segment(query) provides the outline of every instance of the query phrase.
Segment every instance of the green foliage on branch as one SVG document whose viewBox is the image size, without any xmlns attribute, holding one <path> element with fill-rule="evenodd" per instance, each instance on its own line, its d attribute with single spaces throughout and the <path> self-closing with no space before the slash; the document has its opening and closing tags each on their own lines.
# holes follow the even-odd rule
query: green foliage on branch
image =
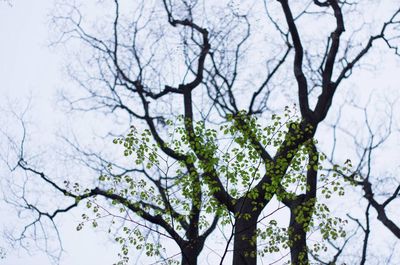
<svg viewBox="0 0 400 265">
<path fill-rule="evenodd" d="M 295 110 L 287 107 L 283 115 L 273 115 L 268 125 L 263 127 L 255 116 L 249 116 L 243 111 L 234 116 L 228 115 L 225 122 L 210 128 L 205 126 L 204 122 L 193 122 L 180 116 L 174 121 L 167 121 L 168 130 L 168 141 L 161 147 L 152 140 L 153 135 L 150 130 L 138 131 L 134 126 L 125 137 L 115 138 L 114 143 L 123 146 L 123 154 L 136 165 L 138 170 L 132 174 L 120 175 L 106 174 L 99 177 L 100 184 L 106 188 L 109 195 L 116 195 L 116 199 L 111 200 L 111 204 L 118 209 L 117 213 L 108 212 L 93 199 L 87 202 L 87 208 L 93 209 L 94 217 L 90 219 L 86 213 L 76 229 L 80 230 L 85 222 L 92 222 L 93 228 L 98 226 L 97 219 L 111 216 L 113 225 L 119 217 L 126 221 L 115 241 L 121 245 L 120 264 L 127 264 L 129 260 L 129 249 L 144 250 L 147 256 L 160 256 L 165 250 L 160 242 L 150 242 L 148 235 L 144 235 L 143 231 L 160 233 L 165 236 L 165 231 L 161 231 L 145 222 L 139 221 L 130 215 L 132 211 L 141 218 L 146 214 L 161 219 L 175 231 L 185 237 L 185 224 L 190 222 L 193 207 L 201 210 L 198 227 L 201 232 L 210 227 L 210 217 L 217 215 L 221 225 L 231 225 L 237 217 L 214 197 L 221 189 L 214 177 L 218 178 L 226 191 L 233 199 L 233 205 L 241 198 L 246 198 L 254 202 L 254 210 L 259 208 L 263 199 L 270 200 L 274 198 L 286 205 L 295 217 L 293 222 L 299 226 L 304 233 L 313 234 L 318 231 L 320 235 L 318 240 L 307 250 L 316 255 L 321 251 L 327 251 L 326 241 L 345 237 L 345 226 L 348 221 L 331 215 L 326 200 L 344 195 L 344 184 L 336 173 L 331 174 L 331 169 L 326 167 L 325 156 L 316 150 L 317 140 L 310 139 L 297 146 L 294 144 L 306 133 L 313 128 L 309 126 L 303 128 Z M 248 239 L 259 243 L 258 254 L 262 256 L 268 253 L 276 253 L 290 248 L 296 240 L 295 231 L 273 215 L 266 217 L 266 222 L 260 222 L 256 232 L 256 238 Z M 168 148 L 185 159 L 172 161 L 161 155 L 160 148 Z M 254 188 L 265 175 L 272 181 L 263 183 L 266 198 L 260 198 L 260 190 Z M 289 150 L 285 156 L 277 156 L 274 160 L 265 159 L 263 152 L 274 153 L 283 153 L 285 148 Z M 352 165 L 347 161 L 342 167 L 335 165 L 334 172 L 348 172 Z M 310 172 L 318 173 L 318 186 L 310 187 Z M 241 218 L 251 218 L 244 213 Z M 110 228 L 109 232 L 116 230 Z M 176 262 L 172 259 L 168 262 Z"/>
</svg>

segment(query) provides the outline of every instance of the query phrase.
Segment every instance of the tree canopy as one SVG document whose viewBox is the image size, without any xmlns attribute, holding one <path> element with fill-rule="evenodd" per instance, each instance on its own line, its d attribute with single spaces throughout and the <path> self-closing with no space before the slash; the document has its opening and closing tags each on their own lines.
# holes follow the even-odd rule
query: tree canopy
<svg viewBox="0 0 400 265">
<path fill-rule="evenodd" d="M 72 111 L 102 112 L 124 123 L 120 131 L 110 128 L 110 136 L 104 139 L 117 145 L 117 152 L 112 157 L 87 151 L 75 142 L 66 138 L 66 142 L 98 177 L 88 183 L 82 175 L 72 182 L 68 178 L 61 184 L 29 161 L 23 151 L 24 139 L 14 148 L 19 150 L 13 170 L 22 170 L 71 200 L 70 204 L 50 212 L 23 197 L 22 206 L 38 216 L 23 232 L 34 226 L 47 216 L 50 220 L 82 204 L 91 209 L 83 214 L 78 230 L 90 223 L 94 228 L 110 221 L 109 230 L 121 246 L 119 264 L 129 264 L 136 250 L 142 251 L 158 263 L 203 264 L 199 258 L 203 252 L 212 252 L 217 259 L 213 264 L 275 264 L 332 264 L 351 262 L 365 264 L 369 257 L 370 209 L 375 209 L 380 223 L 396 238 L 400 238 L 400 228 L 387 212 L 390 204 L 398 201 L 400 189 L 399 178 L 384 179 L 372 176 L 373 152 L 382 146 L 392 135 L 393 108 L 380 119 L 388 122 L 372 125 L 367 107 L 362 108 L 344 97 L 336 96 L 351 78 L 378 49 L 381 53 L 398 55 L 400 11 L 397 5 L 382 4 L 386 16 L 366 17 L 377 3 L 350 1 L 221 1 L 175 0 L 123 1 L 113 0 L 79 4 L 59 3 L 53 13 L 53 26 L 57 36 L 53 44 L 77 49 L 67 70 L 78 86 L 79 92 L 65 91 L 63 97 Z M 366 131 L 361 141 L 350 126 L 345 127 L 339 122 L 342 116 L 350 121 L 353 114 L 342 111 L 348 105 L 363 110 Z M 357 197 L 365 197 L 365 225 L 350 213 L 332 209 Z M 349 244 L 361 228 L 363 235 L 362 252 L 349 258 Z M 353 152 L 338 145 L 338 136 L 354 140 Z M 391 192 L 376 194 L 374 186 L 382 180 Z M 328 116 L 335 111 L 336 121 Z M 329 130 L 331 137 L 320 130 Z"/>
</svg>

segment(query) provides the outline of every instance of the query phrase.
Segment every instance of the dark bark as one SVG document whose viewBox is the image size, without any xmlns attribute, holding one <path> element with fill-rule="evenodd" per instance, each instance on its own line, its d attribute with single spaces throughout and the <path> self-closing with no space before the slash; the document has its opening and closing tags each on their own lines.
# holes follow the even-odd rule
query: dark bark
<svg viewBox="0 0 400 265">
<path fill-rule="evenodd" d="M 290 214 L 291 212 L 289 227 L 289 240 L 291 259 L 291 263 L 297 265 L 305 265 L 309 264 L 307 245 L 307 235 L 308 227 L 312 218 L 314 211 L 316 199 L 317 181 L 317 171 L 315 167 L 318 165 L 318 153 L 314 144 L 311 144 L 309 152 L 309 158 L 306 183 L 307 185 L 307 190 L 305 194 L 297 195 L 293 197 L 289 194 L 283 191 L 284 198 L 283 199 L 284 204 L 290 208 Z M 317 159 L 312 158 L 316 155 Z"/>
<path fill-rule="evenodd" d="M 365 235 L 364 236 L 363 248 L 362 253 L 362 258 L 360 264 L 360 265 L 364 265 L 366 262 L 367 256 L 367 252 L 369 237 L 371 230 L 370 232 L 370 227 L 369 210 L 371 205 L 369 203 L 368 205 L 365 213 L 366 221 L 366 227 L 364 228 L 362 227 L 364 231 Z"/>
<path fill-rule="evenodd" d="M 192 240 L 186 241 L 182 244 L 181 249 L 182 254 L 181 257 L 181 265 L 197 265 L 198 263 L 198 257 L 204 245 L 204 240 L 199 239 L 197 240 Z"/>
<path fill-rule="evenodd" d="M 378 216 L 378 220 L 382 222 L 382 224 L 386 226 L 397 238 L 400 238 L 400 227 L 389 218 L 386 213 L 385 207 L 395 198 L 400 194 L 400 184 L 397 188 L 391 197 L 388 199 L 382 204 L 379 203 L 375 200 L 373 191 L 372 190 L 372 186 L 368 179 L 363 180 L 365 181 L 358 182 L 358 184 L 363 186 L 364 194 L 365 192 L 364 196 L 375 210 L 377 211 Z"/>
<path fill-rule="evenodd" d="M 257 241 L 256 237 L 257 219 L 253 218 L 246 220 L 242 218 L 238 218 L 235 225 L 234 248 L 233 261 L 233 265 L 255 265 L 257 262 Z"/>
<path fill-rule="evenodd" d="M 258 210 L 252 205 L 251 200 L 245 199 L 241 199 L 237 204 L 235 224 L 234 239 L 233 265 L 257 265 L 257 222 L 260 211 Z"/>
<path fill-rule="evenodd" d="M 291 264 L 300 265 L 304 265 L 309 264 L 307 252 L 306 232 L 303 228 L 304 224 L 296 222 L 296 214 L 291 211 L 290 223 L 289 228 L 289 235 L 291 260 Z"/>
<path fill-rule="evenodd" d="M 181 265 L 197 265 L 197 259 L 198 253 L 194 250 L 187 250 L 186 252 L 182 251 L 182 254 Z"/>
</svg>

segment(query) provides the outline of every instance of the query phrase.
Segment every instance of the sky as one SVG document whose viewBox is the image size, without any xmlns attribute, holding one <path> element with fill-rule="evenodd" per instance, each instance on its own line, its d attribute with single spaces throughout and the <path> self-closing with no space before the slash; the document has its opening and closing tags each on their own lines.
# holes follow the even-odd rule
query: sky
<svg viewBox="0 0 400 265">
<path fill-rule="evenodd" d="M 29 115 L 32 120 L 33 139 L 41 139 L 36 143 L 42 147 L 54 140 L 53 136 L 58 130 L 57 125 L 70 122 L 69 118 L 64 116 L 59 104 L 57 92 L 65 86 L 67 81 L 63 73 L 64 59 L 63 55 L 49 46 L 49 14 L 55 2 L 51 0 L 29 1 L 19 0 L 14 0 L 11 5 L 0 1 L 0 109 L 17 108 L 24 108 L 31 97 Z M 70 265 L 97 264 L 101 265 L 112 264 L 115 260 L 118 247 L 109 240 L 101 231 L 97 233 L 92 228 L 77 232 L 76 228 L 81 212 L 77 210 L 66 214 L 58 220 L 60 233 L 65 251 L 61 265 Z M 0 246 L 6 250 L 6 259 L 0 259 L 0 264 L 8 265 L 39 264 L 46 265 L 51 263 L 47 255 L 39 250 L 29 254 L 24 249 L 13 249 L 4 242 L 2 244 L 0 236 Z M 396 89 L 395 84 L 400 82 L 393 78 L 395 72 L 398 72 L 398 61 L 385 61 L 385 69 L 382 65 L 381 75 L 368 76 L 368 85 L 373 87 L 378 85 L 383 86 L 387 89 Z M 18 222 L 15 211 L 8 205 L 0 202 L 0 229 L 11 227 L 13 223 Z"/>
<path fill-rule="evenodd" d="M 33 122 L 32 126 L 36 133 L 42 135 L 41 145 L 45 145 L 47 136 L 52 139 L 51 135 L 57 130 L 56 125 L 66 120 L 57 109 L 57 90 L 62 87 L 65 79 L 62 74 L 62 69 L 60 62 L 63 58 L 49 47 L 48 16 L 54 2 L 50 0 L 31 1 L 17 0 L 10 5 L 0 1 L 0 78 L 1 82 L 0 89 L 1 100 L 0 105 L 3 109 L 14 108 L 18 109 L 24 108 L 30 99 L 31 109 L 29 115 Z M 73 264 L 77 265 L 90 264 L 112 264 L 115 260 L 115 256 L 118 250 L 114 244 L 108 244 L 108 239 L 102 234 L 95 233 L 92 229 L 85 229 L 77 233 L 76 227 L 80 218 L 79 212 L 75 211 L 65 216 L 66 220 L 76 220 L 66 222 L 60 221 L 60 233 L 63 242 L 63 246 L 66 251 L 63 255 L 63 260 L 61 264 Z M 29 254 L 23 249 L 12 249 L 0 238 L 0 246 L 6 249 L 6 259 L 0 259 L 1 265 L 51 264 L 47 255 L 40 251 L 34 251 Z M 18 222 L 16 211 L 7 205 L 0 203 L 0 229 L 8 227 L 14 222 Z"/>
</svg>

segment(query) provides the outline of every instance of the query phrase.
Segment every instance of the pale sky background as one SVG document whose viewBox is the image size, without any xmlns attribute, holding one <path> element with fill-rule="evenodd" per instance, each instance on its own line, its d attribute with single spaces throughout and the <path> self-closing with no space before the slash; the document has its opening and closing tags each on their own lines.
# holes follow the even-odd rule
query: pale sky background
<svg viewBox="0 0 400 265">
<path fill-rule="evenodd" d="M 23 107 L 26 102 L 27 95 L 31 95 L 32 112 L 28 115 L 32 118 L 32 126 L 36 131 L 36 135 L 43 132 L 43 137 L 38 144 L 45 145 L 47 141 L 51 141 L 51 135 L 57 131 L 57 125 L 67 120 L 57 106 L 57 90 L 65 86 L 65 77 L 62 73 L 64 59 L 62 55 L 49 48 L 48 22 L 50 9 L 55 1 L 49 0 L 14 0 L 12 6 L 0 1 L 0 107 L 6 109 L 11 106 Z M 115 262 L 119 247 L 109 242 L 106 235 L 101 232 L 97 233 L 89 228 L 79 232 L 75 229 L 80 219 L 79 210 L 59 216 L 61 237 L 65 251 L 60 265 L 75 265 L 92 264 L 107 265 Z M 46 254 L 36 250 L 30 255 L 22 249 L 12 249 L 2 241 L 0 236 L 0 246 L 6 249 L 6 259 L 0 259 L 0 264 L 11 265 L 39 264 L 44 265 L 51 264 Z M 399 73 L 398 62 L 389 58 L 385 65 L 377 75 L 370 75 L 365 83 L 370 87 L 381 86 L 394 90 L 398 89 L 396 84 L 400 83 Z M 0 201 L 0 230 L 18 221 L 12 208 Z M 347 84 L 351 87 L 351 81 Z M 397 150 L 397 145 L 393 151 Z"/>
<path fill-rule="evenodd" d="M 63 81 L 61 57 L 48 47 L 49 40 L 48 31 L 48 16 L 54 2 L 50 0 L 15 0 L 11 6 L 0 1 L 0 78 L 1 82 L 0 89 L 0 107 L 5 108 L 17 105 L 23 108 L 27 101 L 27 95 L 31 94 L 32 110 L 29 115 L 34 123 L 33 127 L 45 136 L 42 139 L 56 131 L 55 125 L 62 121 L 63 117 L 57 110 L 57 89 L 63 86 Z M 104 233 L 96 234 L 91 228 L 76 232 L 76 226 L 80 217 L 79 212 L 75 211 L 57 219 L 62 223 L 60 231 L 65 251 L 61 264 L 72 264 L 76 265 L 93 264 L 105 265 L 114 263 L 119 249 L 113 244 L 109 244 L 107 238 Z M 22 249 L 14 250 L 5 245 L 0 237 L 0 246 L 6 249 L 6 259 L 0 259 L 0 264 L 9 265 L 51 264 L 47 255 L 39 251 L 34 251 L 30 255 Z M 0 206 L 0 229 L 17 221 L 15 211 L 1 201 Z M 64 218 L 76 221 L 62 222 Z"/>
</svg>

